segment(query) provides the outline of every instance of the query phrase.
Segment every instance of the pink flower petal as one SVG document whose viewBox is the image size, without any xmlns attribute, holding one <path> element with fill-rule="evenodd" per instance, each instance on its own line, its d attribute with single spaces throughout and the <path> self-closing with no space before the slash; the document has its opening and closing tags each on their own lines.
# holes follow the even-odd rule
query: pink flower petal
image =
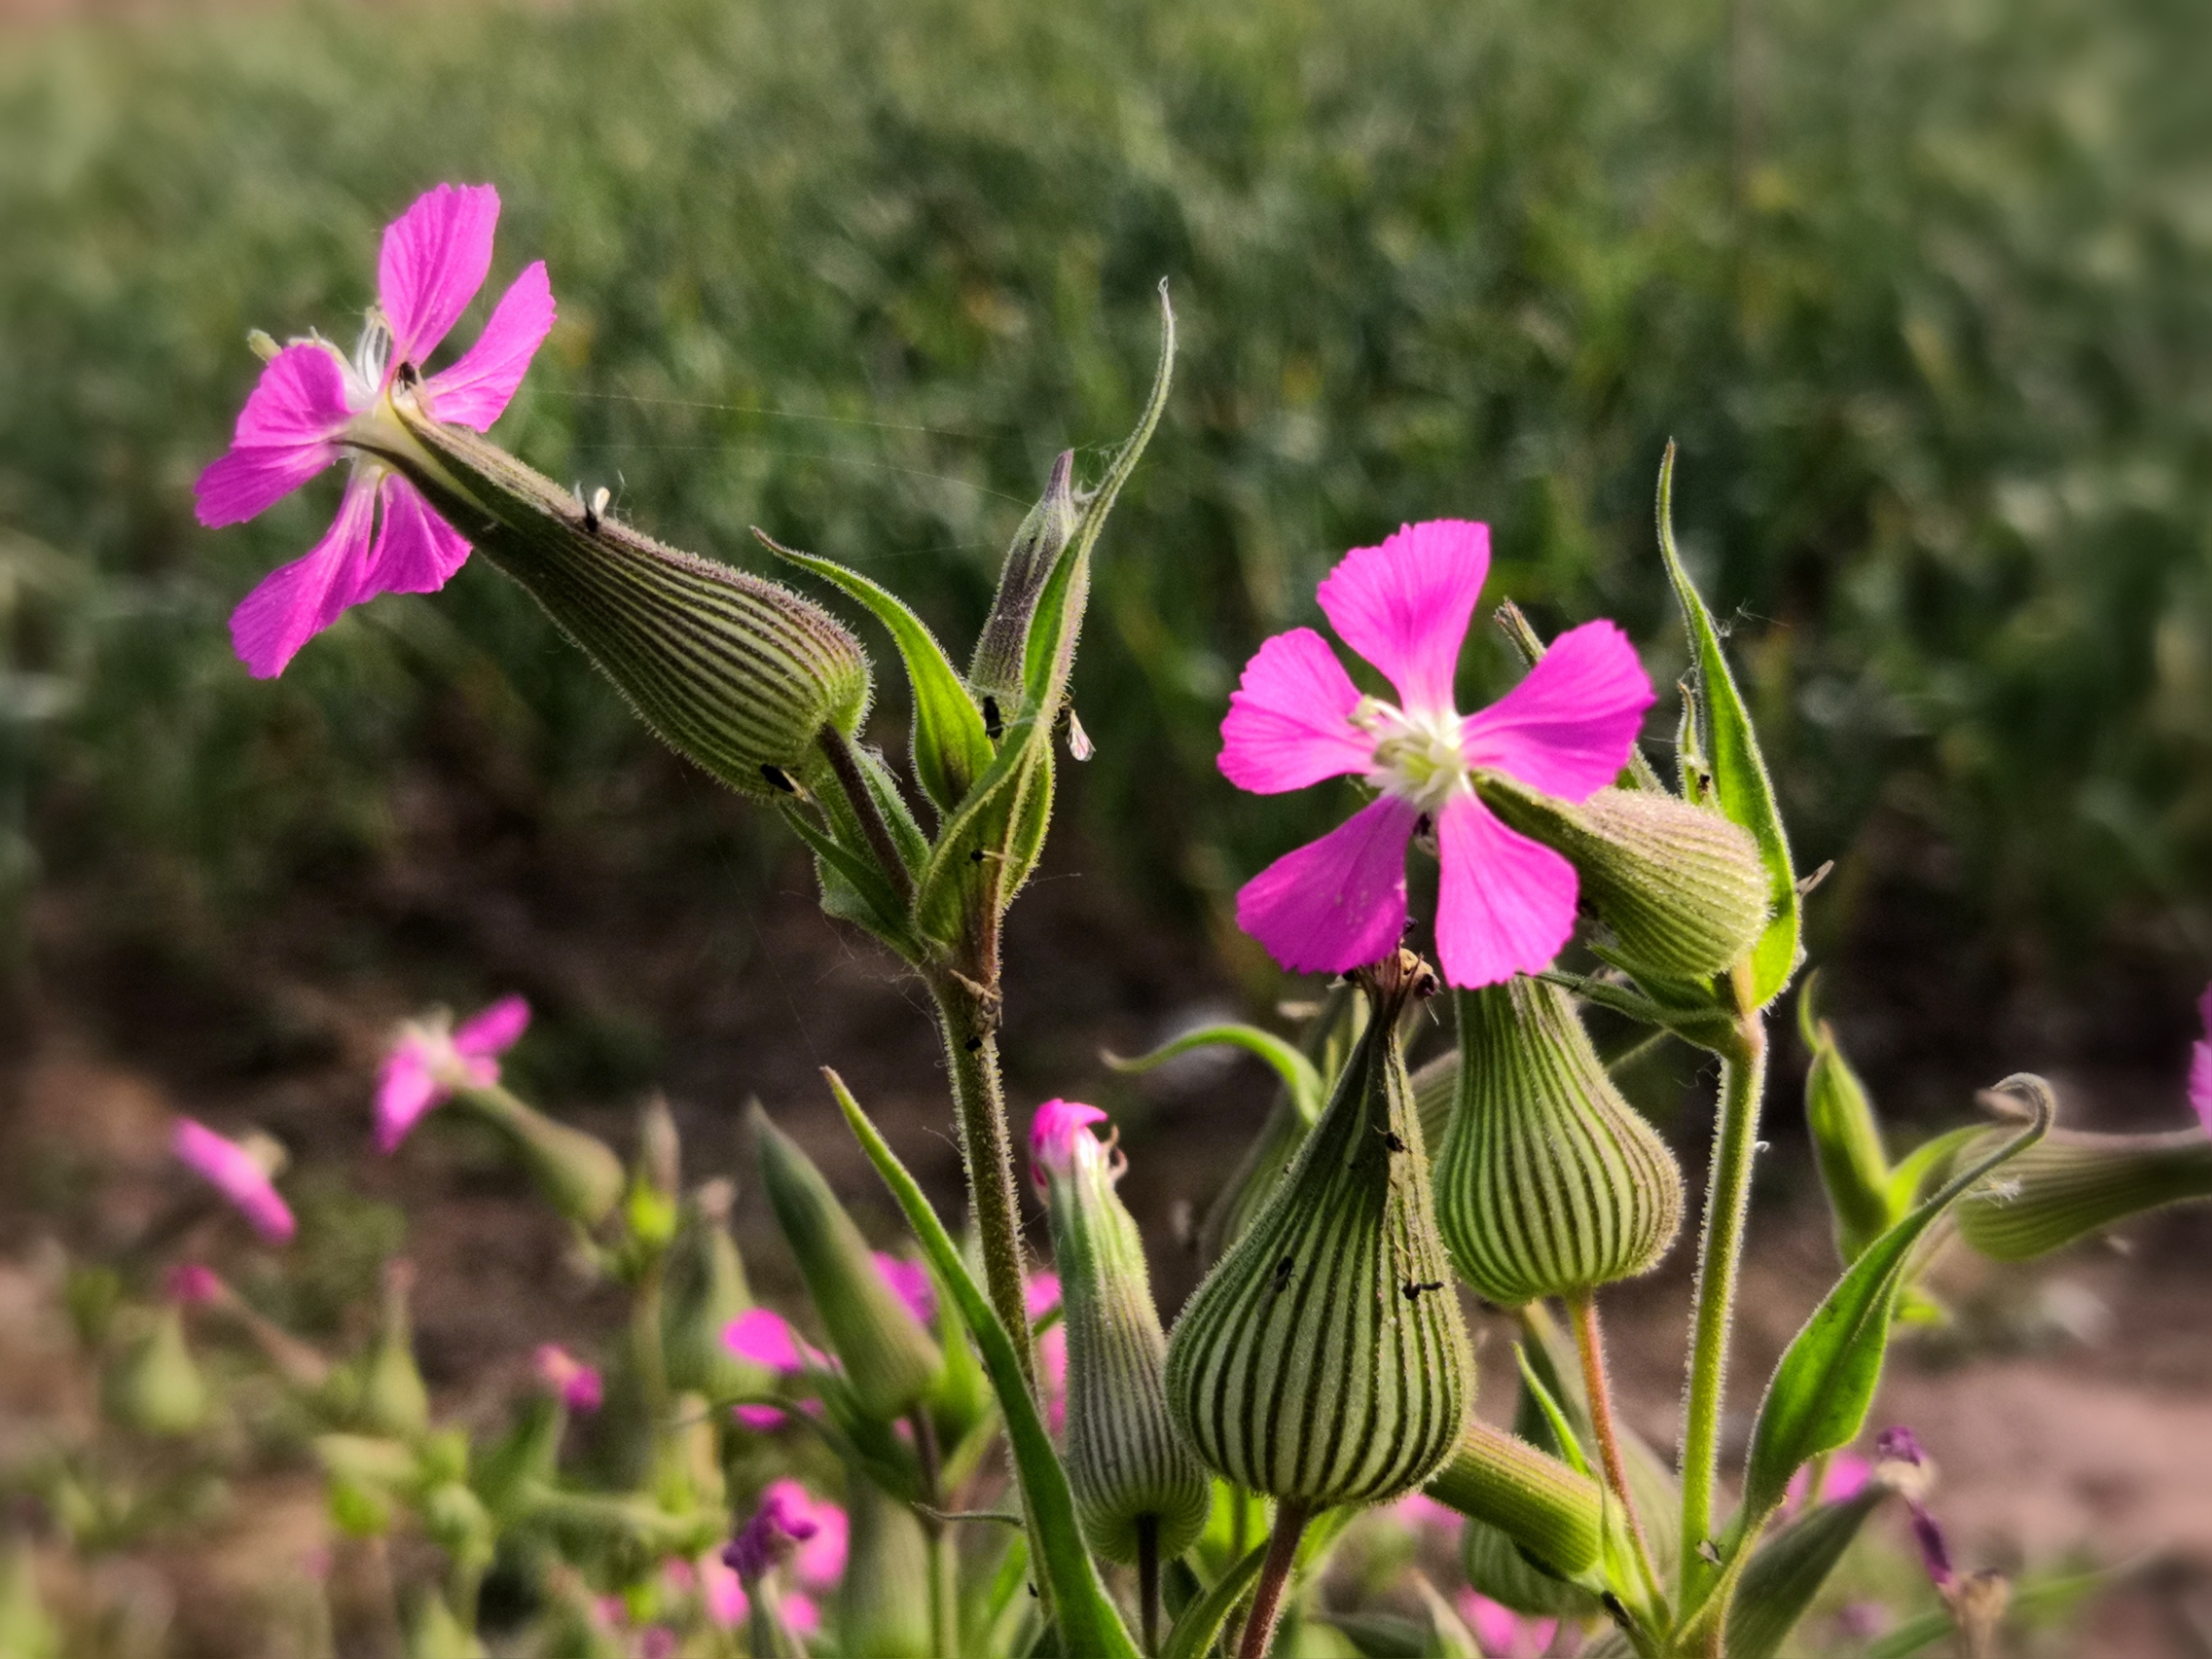
<svg viewBox="0 0 2212 1659">
<path fill-rule="evenodd" d="M 1437 827 L 1441 868 L 1436 933 L 1439 957 L 1446 982 L 1465 990 L 1504 982 L 1517 973 L 1538 973 L 1550 965 L 1573 933 L 1578 885 L 1574 867 L 1564 856 L 1509 829 L 1473 796 L 1461 796 L 1444 808 Z"/>
<path fill-rule="evenodd" d="M 455 363 L 425 381 L 431 412 L 438 419 L 483 432 L 500 416 L 556 319 L 545 264 L 539 260 L 525 270 L 502 297 L 475 344 Z"/>
<path fill-rule="evenodd" d="M 533 1356 L 533 1366 L 541 1383 L 570 1410 L 585 1413 L 597 1412 L 603 1403 L 604 1393 L 602 1378 L 597 1369 L 580 1361 L 557 1344 L 540 1345 Z"/>
<path fill-rule="evenodd" d="M 1322 609 L 1344 641 L 1392 679 L 1408 713 L 1453 708 L 1456 666 L 1474 606 L 1486 579 L 1489 562 L 1489 528 L 1480 523 L 1442 520 L 1405 525 L 1379 546 L 1351 550 L 1318 589 Z"/>
<path fill-rule="evenodd" d="M 850 1528 L 846 1511 L 836 1503 L 815 1497 L 797 1481 L 786 1476 L 771 1483 L 763 1498 L 773 1497 L 786 1518 L 785 1524 L 798 1542 L 791 1556 L 792 1572 L 800 1584 L 813 1591 L 825 1592 L 835 1588 L 846 1568 L 849 1549 Z"/>
<path fill-rule="evenodd" d="M 520 994 L 510 994 L 499 999 L 461 1024 L 453 1032 L 453 1048 L 462 1056 L 487 1057 L 502 1053 L 518 1041 L 529 1024 L 531 1011 L 527 1001 Z"/>
<path fill-rule="evenodd" d="M 935 1289 L 926 1270 L 920 1263 L 882 1251 L 871 1253 L 880 1274 L 917 1319 L 926 1326 L 935 1318 Z"/>
<path fill-rule="evenodd" d="M 749 1601 L 737 1572 L 713 1553 L 700 1560 L 698 1571 L 703 1606 L 709 1621 L 721 1630 L 732 1630 L 744 1623 L 749 1613 Z"/>
<path fill-rule="evenodd" d="M 2198 1006 L 2207 1040 L 2194 1044 L 2189 1088 L 2190 1100 L 2206 1132 L 2212 1135 L 2212 985 L 2208 987 Z"/>
<path fill-rule="evenodd" d="M 187 1262 L 172 1267 L 166 1277 L 164 1286 L 165 1294 L 170 1301 L 181 1306 L 200 1307 L 212 1304 L 222 1296 L 224 1286 L 213 1271 L 202 1264 Z"/>
<path fill-rule="evenodd" d="M 1406 924 L 1405 850 L 1419 814 L 1415 806 L 1388 795 L 1376 800 L 1327 835 L 1282 857 L 1246 884 L 1237 897 L 1238 925 L 1264 945 L 1279 964 L 1296 972 L 1341 972 L 1381 959 L 1396 948 Z"/>
<path fill-rule="evenodd" d="M 371 558 L 361 564 L 346 604 L 359 603 L 384 593 L 426 593 L 438 591 L 467 559 L 471 550 L 465 539 L 439 516 L 412 484 L 397 475 L 386 474 L 381 482 L 381 522 Z"/>
<path fill-rule="evenodd" d="M 268 678 L 278 675 L 307 641 L 331 624 L 344 608 L 370 551 L 375 488 L 358 473 L 348 484 L 337 516 L 323 539 L 305 557 L 272 572 L 247 595 L 233 614 L 231 628 L 235 651 L 255 677 Z"/>
<path fill-rule="evenodd" d="M 1064 1321 L 1051 1326 L 1037 1338 L 1036 1354 L 1039 1380 L 1044 1393 L 1045 1413 L 1048 1427 L 1057 1433 L 1065 1423 L 1068 1368 L 1067 1328 Z"/>
<path fill-rule="evenodd" d="M 352 417 L 344 396 L 344 372 L 333 352 L 318 343 L 289 345 L 265 367 L 236 422 L 232 449 L 203 471 L 195 485 L 196 512 L 201 524 L 214 527 L 250 520 L 308 481 L 340 457 L 334 438 Z"/>
<path fill-rule="evenodd" d="M 490 269 L 500 199 L 492 187 L 441 184 L 419 198 L 383 234 L 379 263 L 379 300 L 393 336 L 390 364 L 412 363 L 419 369 L 429 353 L 440 343 L 483 285 Z"/>
<path fill-rule="evenodd" d="M 767 1433 L 780 1429 L 786 1422 L 786 1414 L 778 1408 L 751 1404 L 741 1404 L 733 1407 L 733 1415 L 741 1425 L 756 1432 Z"/>
<path fill-rule="evenodd" d="M 1032 1320 L 1039 1318 L 1060 1305 L 1062 1297 L 1061 1281 L 1057 1274 L 1049 1271 L 1035 1271 L 1029 1276 L 1025 1287 L 1026 1309 Z"/>
<path fill-rule="evenodd" d="M 1276 793 L 1303 787 L 1331 776 L 1364 772 L 1371 760 L 1374 740 L 1349 723 L 1361 696 L 1325 641 L 1311 629 L 1299 629 L 1268 638 L 1247 666 L 1221 728 L 1223 746 L 1216 762 L 1224 776 L 1239 787 L 1257 793 Z"/>
<path fill-rule="evenodd" d="M 410 1036 L 402 1039 L 380 1066 L 375 1104 L 376 1139 L 379 1150 L 387 1156 L 394 1152 L 420 1118 L 445 1098 L 446 1091 L 435 1081 L 419 1039 Z"/>
<path fill-rule="evenodd" d="M 1076 1138 L 1096 1142 L 1089 1126 L 1108 1122 L 1107 1114 L 1094 1106 L 1056 1099 L 1040 1105 L 1033 1116 L 1030 1138 L 1033 1162 L 1033 1177 L 1040 1188 L 1045 1184 L 1047 1172 L 1065 1176 L 1070 1173 L 1077 1151 Z"/>
<path fill-rule="evenodd" d="M 1461 1590 L 1456 1600 L 1456 1608 L 1485 1654 L 1497 1659 L 1509 1654 L 1522 1629 L 1522 1617 L 1502 1605 L 1470 1589 Z"/>
<path fill-rule="evenodd" d="M 755 1308 L 736 1317 L 723 1328 L 723 1345 L 737 1357 L 789 1376 L 807 1368 L 804 1349 L 789 1323 L 771 1310 Z"/>
<path fill-rule="evenodd" d="M 1463 749 L 1470 765 L 1501 772 L 1549 795 L 1576 803 L 1614 781 L 1631 753 L 1645 714 L 1655 699 L 1651 684 L 1626 635 L 1611 621 L 1593 621 L 1562 634 L 1527 676 L 1504 698 L 1463 722 Z"/>
<path fill-rule="evenodd" d="M 193 1120 L 180 1118 L 172 1135 L 172 1148 L 178 1158 L 221 1192 L 269 1243 L 287 1244 L 296 1232 L 293 1216 L 260 1163 L 242 1146 L 224 1137 Z"/>
<path fill-rule="evenodd" d="M 813 1598 L 803 1593 L 795 1592 L 783 1597 L 778 1605 L 783 1624 L 793 1634 L 803 1638 L 812 1638 L 819 1634 L 822 1620 L 818 1606 Z"/>
</svg>

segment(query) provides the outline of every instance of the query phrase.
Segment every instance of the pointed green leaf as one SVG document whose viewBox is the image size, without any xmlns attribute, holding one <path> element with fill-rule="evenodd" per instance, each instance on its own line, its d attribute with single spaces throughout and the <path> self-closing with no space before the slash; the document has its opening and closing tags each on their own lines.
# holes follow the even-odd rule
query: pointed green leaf
<svg viewBox="0 0 2212 1659">
<path fill-rule="evenodd" d="M 1080 1537 L 1070 1485 L 1026 1381 L 1014 1345 L 925 1197 L 834 1071 L 823 1072 L 852 1133 L 898 1203 L 938 1280 L 953 1291 L 982 1354 L 1006 1422 L 1025 1511 L 1050 1586 L 1064 1651 L 1111 1659 L 1139 1659 L 1139 1651 L 1106 1594 Z"/>
<path fill-rule="evenodd" d="M 1201 1659 L 1210 1652 L 1223 1623 L 1256 1578 L 1268 1552 L 1264 1541 L 1248 1552 L 1222 1577 L 1178 1618 L 1160 1653 L 1160 1659 Z"/>
<path fill-rule="evenodd" d="M 1754 835 L 1768 872 L 1772 908 L 1770 920 L 1752 955 L 1752 978 L 1756 1004 L 1764 1006 L 1783 991 L 1802 958 L 1795 876 L 1772 786 L 1748 712 L 1722 649 L 1718 630 L 1681 561 L 1671 523 L 1671 497 L 1676 450 L 1670 441 L 1660 472 L 1657 512 L 1659 544 L 1688 633 L 1698 718 L 1685 726 L 1698 728 L 1703 764 L 1710 767 L 1717 801 L 1723 814 Z"/>
<path fill-rule="evenodd" d="M 1815 1456 L 1849 1443 L 1861 1430 L 1878 1380 L 1891 1327 L 1891 1306 L 1912 1251 L 1930 1226 L 1981 1179 L 2046 1136 L 2054 1114 L 2054 1101 L 2040 1079 L 2019 1081 L 2036 1099 L 2036 1120 L 1988 1155 L 1971 1165 L 1869 1245 L 1824 1300 L 1783 1356 L 1761 1403 L 1747 1462 L 1744 1500 L 1736 1528 L 1755 1529 L 1781 1500 L 1795 1470 Z"/>
<path fill-rule="evenodd" d="M 756 527 L 753 534 L 777 557 L 828 581 L 864 605 L 884 624 L 900 651 L 914 695 L 913 765 L 922 787 L 941 815 L 955 809 L 995 758 L 983 716 L 931 632 L 905 603 L 866 576 L 828 559 L 784 548 Z"/>
<path fill-rule="evenodd" d="M 1730 1659 L 1772 1659 L 1857 1536 L 1866 1519 L 1890 1496 L 1888 1489 L 1874 1482 L 1847 1500 L 1817 1505 L 1759 1545 L 1740 1579 L 1727 1613 L 1725 1651 Z"/>
<path fill-rule="evenodd" d="M 1310 1060 L 1291 1043 L 1261 1028 L 1242 1023 L 1221 1023 L 1195 1028 L 1143 1055 L 1130 1059 L 1104 1052 L 1101 1056 L 1109 1067 L 1123 1073 L 1143 1073 L 1180 1055 L 1208 1046 L 1234 1046 L 1242 1049 L 1266 1063 L 1276 1071 L 1302 1119 L 1310 1126 L 1318 1117 L 1325 1093 L 1318 1070 Z"/>
<path fill-rule="evenodd" d="M 1839 1258 L 1848 1265 L 1911 1204 L 1893 1205 L 1889 1169 L 1878 1123 L 1864 1085 L 1842 1056 L 1831 1027 L 1814 1012 L 1817 976 L 1808 980 L 1798 994 L 1798 1025 L 1811 1057 L 1805 1083 L 1805 1114 L 1823 1186 L 1829 1202 Z"/>
</svg>

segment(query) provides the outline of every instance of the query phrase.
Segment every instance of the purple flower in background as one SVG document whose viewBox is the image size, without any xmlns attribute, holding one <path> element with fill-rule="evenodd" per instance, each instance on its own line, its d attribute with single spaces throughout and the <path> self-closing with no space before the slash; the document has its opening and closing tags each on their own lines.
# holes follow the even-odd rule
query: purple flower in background
<svg viewBox="0 0 2212 1659">
<path fill-rule="evenodd" d="M 799 1583 L 811 1589 L 825 1590 L 834 1586 L 845 1569 L 850 1529 L 840 1507 L 814 1498 L 797 1481 L 785 1477 L 771 1483 L 764 1491 L 755 1513 L 723 1552 L 723 1560 L 747 1586 L 756 1583 L 781 1563 L 790 1561 Z"/>
<path fill-rule="evenodd" d="M 2201 1125 L 2208 1134 L 2212 1134 L 2212 986 L 2208 986 L 2197 1006 L 2206 1038 L 2194 1044 L 2189 1085 L 2189 1098 Z"/>
<path fill-rule="evenodd" d="M 540 1382 L 572 1412 L 589 1413 L 598 1411 L 603 1403 L 604 1393 L 602 1378 L 597 1369 L 578 1360 L 560 1345 L 548 1343 L 540 1346 L 533 1354 L 533 1367 Z"/>
<path fill-rule="evenodd" d="M 735 1357 L 788 1377 L 799 1377 L 814 1369 L 828 1370 L 834 1366 L 830 1358 L 806 1345 L 786 1319 L 771 1310 L 756 1307 L 728 1322 L 722 1332 L 723 1344 Z M 743 1426 L 758 1432 L 771 1432 L 782 1426 L 786 1414 L 778 1407 L 745 1403 L 733 1406 L 733 1414 Z M 816 1410 L 816 1401 L 800 1401 L 801 1410 Z"/>
<path fill-rule="evenodd" d="M 1518 686 L 1490 707 L 1464 717 L 1454 707 L 1454 670 L 1489 564 L 1488 526 L 1455 520 L 1405 525 L 1378 547 L 1352 549 L 1319 587 L 1320 605 L 1341 638 L 1396 685 L 1396 704 L 1361 694 L 1321 634 L 1304 627 L 1269 638 L 1248 665 L 1222 726 L 1221 773 L 1253 793 L 1286 792 L 1347 774 L 1363 779 L 1380 794 L 1338 829 L 1276 861 L 1240 890 L 1237 921 L 1289 970 L 1337 973 L 1382 958 L 1396 947 L 1407 920 L 1405 851 L 1416 834 L 1433 832 L 1442 868 L 1435 934 L 1445 978 L 1456 987 L 1479 987 L 1548 967 L 1573 932 L 1578 881 L 1567 858 L 1505 826 L 1473 793 L 1471 773 L 1488 770 L 1576 804 L 1613 781 L 1628 759 L 1653 690 L 1631 645 L 1614 623 L 1595 621 L 1564 633 Z"/>
<path fill-rule="evenodd" d="M 1868 1460 L 1847 1452 L 1834 1455 L 1826 1463 L 1819 1488 L 1808 1493 L 1813 1465 L 1802 1466 L 1792 1479 L 1785 1494 L 1785 1512 L 1825 1502 L 1844 1502 L 1862 1492 L 1873 1476 L 1874 1464 Z"/>
<path fill-rule="evenodd" d="M 883 1251 L 873 1251 L 872 1256 L 881 1275 L 920 1322 L 926 1326 L 935 1322 L 935 1289 L 925 1268 L 920 1263 Z"/>
<path fill-rule="evenodd" d="M 396 388 L 435 418 L 483 432 L 501 415 L 556 318 L 544 263 L 531 263 L 502 296 L 475 345 L 449 367 L 425 378 L 421 370 L 487 280 L 500 202 L 493 187 L 443 184 L 426 193 L 385 230 L 379 263 L 378 299 L 351 360 L 319 335 L 290 343 L 270 360 L 238 417 L 231 449 L 201 474 L 195 488 L 199 521 L 211 528 L 252 519 L 350 452 L 353 469 L 330 530 L 305 557 L 272 572 L 246 597 L 231 619 L 235 649 L 255 677 L 277 675 L 304 644 L 348 607 L 382 593 L 436 592 L 468 557 L 469 545 L 412 486 L 362 446 Z"/>
<path fill-rule="evenodd" d="M 392 1154 L 419 1119 L 458 1088 L 495 1086 L 501 1074 L 496 1058 L 523 1035 L 532 1015 L 526 999 L 512 993 L 493 1003 L 449 1032 L 442 1014 L 432 1021 L 408 1023 L 380 1068 L 376 1100 L 377 1141 L 380 1152 Z"/>
<path fill-rule="evenodd" d="M 1901 1425 L 1885 1429 L 1876 1437 L 1876 1453 L 1879 1462 L 1903 1466 L 1920 1473 L 1920 1479 L 1898 1488 L 1908 1509 L 1912 1533 L 1924 1567 L 1935 1588 L 1947 1596 L 1959 1582 L 1942 1531 L 1923 1501 L 1929 1471 L 1927 1457 L 1912 1430 Z"/>
<path fill-rule="evenodd" d="M 1036 1339 L 1036 1355 L 1039 1381 L 1048 1427 L 1057 1432 L 1064 1425 L 1067 1403 L 1068 1351 L 1065 1319 L 1055 1322 Z M 1060 1307 L 1062 1294 L 1060 1277 L 1050 1271 L 1032 1272 L 1026 1285 L 1027 1312 L 1033 1322 Z"/>
<path fill-rule="evenodd" d="M 291 1210 L 272 1184 L 268 1167 L 245 1146 L 232 1141 L 193 1120 L 180 1118 L 173 1133 L 172 1149 L 181 1161 L 218 1189 L 268 1243 L 288 1244 L 296 1233 L 296 1224 Z"/>
<path fill-rule="evenodd" d="M 164 1292 L 167 1300 L 181 1307 L 205 1307 L 221 1299 L 224 1289 L 222 1281 L 212 1270 L 200 1263 L 179 1263 L 168 1271 L 164 1283 Z"/>
</svg>

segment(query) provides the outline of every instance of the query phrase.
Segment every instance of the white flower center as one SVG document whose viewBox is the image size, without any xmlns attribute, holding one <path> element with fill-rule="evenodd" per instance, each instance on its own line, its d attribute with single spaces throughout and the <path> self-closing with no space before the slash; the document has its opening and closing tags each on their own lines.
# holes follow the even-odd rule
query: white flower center
<svg viewBox="0 0 2212 1659">
<path fill-rule="evenodd" d="M 1363 698 L 1351 716 L 1352 724 L 1374 737 L 1374 749 L 1365 779 L 1378 789 L 1433 815 L 1456 795 L 1469 790 L 1468 764 L 1462 748 L 1461 718 L 1449 708 L 1409 713 L 1378 699 Z"/>
</svg>

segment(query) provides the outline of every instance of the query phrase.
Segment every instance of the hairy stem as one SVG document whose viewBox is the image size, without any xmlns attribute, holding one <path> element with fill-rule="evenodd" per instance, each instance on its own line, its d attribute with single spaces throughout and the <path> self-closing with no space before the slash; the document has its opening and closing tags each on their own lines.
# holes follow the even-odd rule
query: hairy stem
<svg viewBox="0 0 2212 1659">
<path fill-rule="evenodd" d="M 913 879 L 901 857 L 876 799 L 869 790 L 858 762 L 847 739 L 831 721 L 823 723 L 816 739 L 847 797 L 872 851 L 903 911 L 911 908 L 914 895 Z"/>
<path fill-rule="evenodd" d="M 940 974 L 929 979 L 944 1040 L 973 1214 L 981 1244 L 987 1294 L 1015 1347 L 1033 1390 L 1036 1377 L 1028 1315 L 1020 1208 L 993 1021 L 979 1005 L 979 998 L 957 975 Z"/>
<path fill-rule="evenodd" d="M 1632 1493 L 1614 1421 L 1601 1326 L 1593 1294 L 1587 1292 L 1566 1299 L 1579 1354 L 1593 1432 L 1597 1440 L 1608 1484 L 1624 1513 L 1638 1568 L 1654 1602 L 1661 1597 L 1661 1587 Z"/>
<path fill-rule="evenodd" d="M 922 1522 L 925 1533 L 932 1652 L 940 1659 L 959 1659 L 957 1563 L 947 1523 L 939 1516 L 948 1499 L 943 1488 L 940 1451 L 934 1424 L 926 1407 L 919 1407 L 908 1416 L 923 1478 L 924 1507 Z"/>
<path fill-rule="evenodd" d="M 1295 1561 L 1297 1546 L 1312 1513 L 1308 1507 L 1291 1499 L 1279 1500 L 1269 1547 L 1253 1591 L 1251 1606 L 1239 1646 L 1239 1659 L 1265 1659 L 1281 1610 L 1282 1598 Z"/>
<path fill-rule="evenodd" d="M 1725 1364 L 1747 1218 L 1766 1059 L 1765 1026 L 1738 986 L 1740 1014 L 1734 1050 L 1722 1056 L 1723 1076 L 1700 1245 L 1687 1385 L 1682 1467 L 1683 1520 L 1681 1562 L 1682 1605 L 1692 1605 L 1718 1569 L 1699 1551 L 1712 1537 Z"/>
</svg>

